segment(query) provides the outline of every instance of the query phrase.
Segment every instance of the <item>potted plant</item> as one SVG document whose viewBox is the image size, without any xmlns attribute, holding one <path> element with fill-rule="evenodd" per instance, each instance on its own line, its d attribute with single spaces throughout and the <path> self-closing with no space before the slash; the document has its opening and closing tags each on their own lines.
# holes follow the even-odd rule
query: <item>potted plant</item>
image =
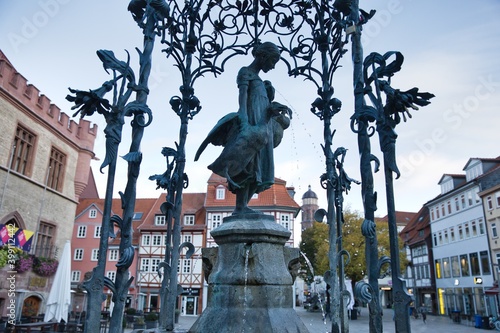
<svg viewBox="0 0 500 333">
<path fill-rule="evenodd" d="M 145 329 L 146 327 L 146 325 L 143 317 L 141 316 L 137 316 L 139 317 L 136 317 L 133 325 L 133 329 Z"/>
<path fill-rule="evenodd" d="M 151 312 L 145 315 L 146 328 L 154 328 L 158 327 L 158 314 L 154 312 Z"/>
</svg>

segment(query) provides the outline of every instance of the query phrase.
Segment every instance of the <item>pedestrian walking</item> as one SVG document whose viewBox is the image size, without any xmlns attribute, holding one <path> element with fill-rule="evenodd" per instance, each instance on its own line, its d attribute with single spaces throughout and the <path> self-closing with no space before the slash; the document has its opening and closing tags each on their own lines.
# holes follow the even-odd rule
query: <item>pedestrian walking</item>
<svg viewBox="0 0 500 333">
<path fill-rule="evenodd" d="M 422 307 L 420 309 L 420 313 L 421 313 L 424 324 L 426 324 L 426 318 L 427 310 L 425 306 L 423 304 Z"/>
</svg>

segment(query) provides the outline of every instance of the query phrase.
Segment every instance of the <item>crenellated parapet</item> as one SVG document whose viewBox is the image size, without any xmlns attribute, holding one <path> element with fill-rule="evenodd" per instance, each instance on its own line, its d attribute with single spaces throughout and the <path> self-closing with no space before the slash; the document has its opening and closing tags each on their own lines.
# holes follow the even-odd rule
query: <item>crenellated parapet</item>
<svg viewBox="0 0 500 333">
<path fill-rule="evenodd" d="M 78 152 L 78 159 L 76 167 L 74 182 L 75 182 L 75 196 L 77 200 L 87 183 L 91 160 L 95 155 L 93 151 L 96 137 L 98 130 L 98 126 L 85 119 L 81 119 L 77 122 L 64 112 L 56 105 L 52 103 L 48 97 L 41 93 L 39 89 L 30 83 L 23 75 L 19 73 L 0 49 L 0 93 L 11 99 L 14 104 L 18 104 L 23 111 L 35 116 L 39 121 L 58 133 L 63 137 L 73 144 Z"/>
<path fill-rule="evenodd" d="M 46 123 L 53 128 L 57 130 L 60 134 L 76 144 L 82 149 L 93 150 L 94 143 L 97 132 L 97 125 L 86 120 L 80 119 L 78 123 L 73 120 L 56 105 L 51 103 L 50 99 L 40 92 L 38 88 L 28 82 L 26 78 L 18 72 L 0 49 L 0 88 L 22 105 L 33 112 Z"/>
</svg>

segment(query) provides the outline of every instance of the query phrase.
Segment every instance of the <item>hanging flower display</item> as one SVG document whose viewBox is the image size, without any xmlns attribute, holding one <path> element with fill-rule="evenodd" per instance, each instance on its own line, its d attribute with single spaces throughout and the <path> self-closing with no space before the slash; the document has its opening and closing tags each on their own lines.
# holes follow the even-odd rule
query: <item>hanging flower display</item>
<svg viewBox="0 0 500 333">
<path fill-rule="evenodd" d="M 33 270 L 36 274 L 41 276 L 48 277 L 54 275 L 57 269 L 58 265 L 59 262 L 55 259 L 46 258 L 42 257 L 35 257 L 33 264 Z"/>
<path fill-rule="evenodd" d="M 18 255 L 18 257 L 16 261 L 16 269 L 17 273 L 22 273 L 27 271 L 31 269 L 33 265 L 34 261 L 34 257 L 26 253 L 23 252 Z"/>
</svg>

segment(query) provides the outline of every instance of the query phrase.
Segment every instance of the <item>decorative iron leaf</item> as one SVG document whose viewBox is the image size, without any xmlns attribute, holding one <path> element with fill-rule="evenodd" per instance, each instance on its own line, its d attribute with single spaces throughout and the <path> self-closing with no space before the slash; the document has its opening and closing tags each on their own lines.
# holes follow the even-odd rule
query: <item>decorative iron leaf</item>
<svg viewBox="0 0 500 333">
<path fill-rule="evenodd" d="M 116 224 L 121 230 L 123 225 L 123 220 L 120 216 L 115 214 L 110 219 L 111 223 Z"/>
<path fill-rule="evenodd" d="M 116 290 L 114 282 L 109 278 L 105 276 L 104 279 L 104 286 L 111 290 L 112 294 L 115 294 L 116 292 Z"/>
<path fill-rule="evenodd" d="M 362 234 L 363 236 L 368 238 L 373 239 L 376 237 L 376 225 L 373 220 L 365 219 L 362 224 L 361 228 Z"/>
<path fill-rule="evenodd" d="M 370 284 L 367 283 L 363 281 L 359 281 L 355 284 L 354 293 L 355 298 L 367 303 L 371 302 L 373 298 L 373 289 Z"/>
<path fill-rule="evenodd" d="M 126 105 L 123 111 L 124 115 L 127 116 L 134 116 L 134 120 L 135 124 L 137 124 L 142 127 L 146 127 L 152 123 L 153 117 L 151 109 L 145 104 L 137 101 L 132 101 Z M 142 123 L 137 122 L 137 116 L 141 115 L 145 115 L 144 114 L 148 115 L 147 120 L 144 124 Z"/>
<path fill-rule="evenodd" d="M 344 264 L 344 265 L 348 265 L 350 261 L 350 255 L 348 251 L 344 249 L 343 249 L 337 254 L 339 261 L 342 260 L 343 256 L 347 257 L 346 258 Z"/>
<path fill-rule="evenodd" d="M 163 261 L 159 263 L 158 268 L 158 274 L 161 280 L 162 276 L 162 275 L 167 276 L 169 276 L 171 271 L 171 267 L 167 262 Z M 161 269 L 163 269 L 163 275 L 161 270 Z"/>
<path fill-rule="evenodd" d="M 121 253 L 120 258 L 117 264 L 116 263 L 116 267 L 120 268 L 123 267 L 130 267 L 133 261 L 135 252 L 133 247 L 131 246 L 130 246 L 127 248 Z"/>
<path fill-rule="evenodd" d="M 384 265 L 389 264 L 390 266 L 391 261 L 390 257 L 386 256 L 384 256 L 380 258 L 378 262 L 378 270 L 380 275 L 378 279 L 383 278 L 389 274 L 390 272 L 390 267 L 389 265 L 389 269 L 384 272 L 382 272 L 382 269 Z"/>
<path fill-rule="evenodd" d="M 375 166 L 374 171 L 375 173 L 379 171 L 380 164 L 380 160 L 375 156 L 376 155 L 370 154 L 370 160 L 371 162 L 375 162 Z"/>
<path fill-rule="evenodd" d="M 140 152 L 130 152 L 123 156 L 122 157 L 123 159 L 128 162 L 134 162 L 138 163 L 141 162 L 142 158 L 142 153 Z"/>
<path fill-rule="evenodd" d="M 104 68 L 107 73 L 109 69 L 117 71 L 127 78 L 127 80 L 131 82 L 135 82 L 135 77 L 134 73 L 127 62 L 121 61 L 116 58 L 113 51 L 107 50 L 98 50 L 96 53 L 102 62 Z M 126 51 L 128 56 L 128 51 Z"/>
<path fill-rule="evenodd" d="M 193 244 L 189 242 L 183 242 L 179 247 L 179 254 L 185 248 L 187 248 L 186 257 L 187 259 L 191 258 L 191 257 L 194 253 L 195 252 L 195 248 Z"/>
</svg>

